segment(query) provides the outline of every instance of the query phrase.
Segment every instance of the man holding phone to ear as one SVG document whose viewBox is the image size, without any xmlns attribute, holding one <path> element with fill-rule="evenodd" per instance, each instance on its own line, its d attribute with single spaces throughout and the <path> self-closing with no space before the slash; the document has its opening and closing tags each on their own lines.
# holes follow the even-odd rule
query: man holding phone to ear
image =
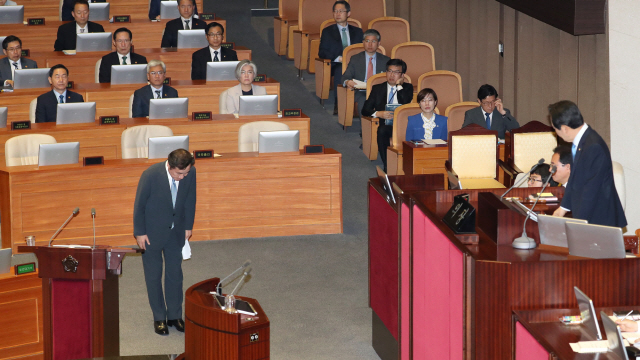
<svg viewBox="0 0 640 360">
<path fill-rule="evenodd" d="M 499 139 L 504 139 L 506 131 L 519 128 L 519 124 L 515 118 L 511 115 L 509 109 L 504 108 L 502 101 L 498 96 L 496 89 L 488 83 L 480 87 L 478 91 L 478 99 L 479 107 L 466 111 L 464 122 L 462 127 L 472 124 L 477 124 L 491 130 L 497 130 Z"/>
</svg>

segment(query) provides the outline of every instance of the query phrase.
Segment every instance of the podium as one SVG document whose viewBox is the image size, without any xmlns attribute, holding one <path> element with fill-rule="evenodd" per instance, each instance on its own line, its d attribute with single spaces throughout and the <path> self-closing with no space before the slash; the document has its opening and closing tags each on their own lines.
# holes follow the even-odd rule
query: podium
<svg viewBox="0 0 640 360">
<path fill-rule="evenodd" d="M 270 349 L 270 325 L 268 317 L 255 299 L 237 296 L 236 299 L 244 300 L 251 304 L 258 314 L 254 316 L 237 313 L 231 315 L 220 308 L 211 292 L 215 291 L 220 278 L 213 278 L 193 285 L 185 293 L 185 352 L 179 356 L 178 360 L 218 359 L 231 360 L 239 359 L 246 360 L 269 359 Z"/>
<path fill-rule="evenodd" d="M 126 253 L 134 253 L 137 249 L 115 248 L 104 246 L 94 248 L 79 247 L 18 246 L 18 252 L 33 252 L 37 256 L 39 264 L 39 276 L 42 280 L 44 337 L 44 360 L 59 360 L 113 356 L 119 356 L 119 302 L 118 277 L 122 270 L 122 261 Z"/>
</svg>

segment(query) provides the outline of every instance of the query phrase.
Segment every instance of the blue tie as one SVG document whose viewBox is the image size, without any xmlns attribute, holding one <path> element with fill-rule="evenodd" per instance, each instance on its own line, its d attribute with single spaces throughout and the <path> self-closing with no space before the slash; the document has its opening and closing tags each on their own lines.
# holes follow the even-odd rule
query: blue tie
<svg viewBox="0 0 640 360">
<path fill-rule="evenodd" d="M 396 87 L 392 88 L 389 94 L 388 103 L 389 104 L 391 104 L 392 103 L 395 92 L 394 88 Z"/>
<path fill-rule="evenodd" d="M 572 147 L 572 151 L 573 159 L 575 159 L 576 152 L 577 148 L 576 144 L 573 144 Z"/>
<path fill-rule="evenodd" d="M 59 103 L 64 103 L 64 97 L 63 95 L 59 95 Z"/>
<path fill-rule="evenodd" d="M 177 188 L 176 183 L 174 179 L 172 179 L 171 190 L 172 202 L 175 209 L 175 206 L 177 194 Z"/>
<path fill-rule="evenodd" d="M 490 114 L 488 113 L 486 113 L 486 121 L 487 129 L 491 129 L 491 123 Z"/>
</svg>

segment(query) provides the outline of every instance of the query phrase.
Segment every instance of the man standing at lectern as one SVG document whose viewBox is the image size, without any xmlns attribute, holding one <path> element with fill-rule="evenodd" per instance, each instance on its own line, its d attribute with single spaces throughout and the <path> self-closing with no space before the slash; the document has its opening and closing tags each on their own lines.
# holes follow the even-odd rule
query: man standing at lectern
<svg viewBox="0 0 640 360">
<path fill-rule="evenodd" d="M 168 336 L 168 326 L 173 326 L 179 331 L 184 332 L 184 321 L 182 317 L 183 288 L 182 259 L 182 250 L 186 240 L 190 238 L 194 222 L 196 198 L 196 170 L 194 166 L 195 161 L 192 155 L 185 149 L 177 149 L 170 153 L 167 161 L 152 165 L 142 173 L 137 190 L 134 207 L 134 234 L 139 247 L 145 251 L 142 255 L 143 266 L 149 302 L 153 313 L 155 333 Z M 164 294 L 162 285 L 163 255 L 165 266 Z"/>
</svg>

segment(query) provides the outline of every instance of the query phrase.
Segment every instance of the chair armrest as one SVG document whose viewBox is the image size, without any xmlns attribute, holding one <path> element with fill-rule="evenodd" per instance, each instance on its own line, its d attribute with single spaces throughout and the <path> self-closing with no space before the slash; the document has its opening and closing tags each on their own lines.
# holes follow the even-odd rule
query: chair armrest
<svg viewBox="0 0 640 360">
<path fill-rule="evenodd" d="M 635 235 L 627 235 L 623 237 L 624 239 L 625 250 L 629 250 L 630 251 L 634 254 L 638 254 L 640 253 L 639 248 L 639 237 Z"/>
<path fill-rule="evenodd" d="M 331 60 L 329 59 L 317 58 L 314 60 L 321 62 L 325 64 L 330 64 L 331 62 Z"/>
<path fill-rule="evenodd" d="M 275 17 L 274 18 L 274 19 L 282 21 L 288 21 L 288 19 L 284 17 L 277 16 Z"/>
<path fill-rule="evenodd" d="M 401 148 L 397 148 L 390 146 L 386 149 L 399 155 L 402 155 L 403 153 L 403 149 Z"/>
<path fill-rule="evenodd" d="M 498 159 L 498 165 L 502 168 L 506 175 L 512 178 L 515 178 L 519 172 L 519 171 L 516 170 L 508 164 L 503 161 L 504 160 Z"/>
<path fill-rule="evenodd" d="M 368 121 L 374 124 L 379 124 L 379 118 L 375 118 L 366 116 L 361 116 L 361 119 L 367 121 Z"/>
<path fill-rule="evenodd" d="M 445 164 L 445 168 L 447 172 L 449 187 L 450 190 L 455 190 L 460 188 L 459 185 L 459 180 L 458 176 L 453 169 L 450 161 L 446 159 Z"/>
</svg>

